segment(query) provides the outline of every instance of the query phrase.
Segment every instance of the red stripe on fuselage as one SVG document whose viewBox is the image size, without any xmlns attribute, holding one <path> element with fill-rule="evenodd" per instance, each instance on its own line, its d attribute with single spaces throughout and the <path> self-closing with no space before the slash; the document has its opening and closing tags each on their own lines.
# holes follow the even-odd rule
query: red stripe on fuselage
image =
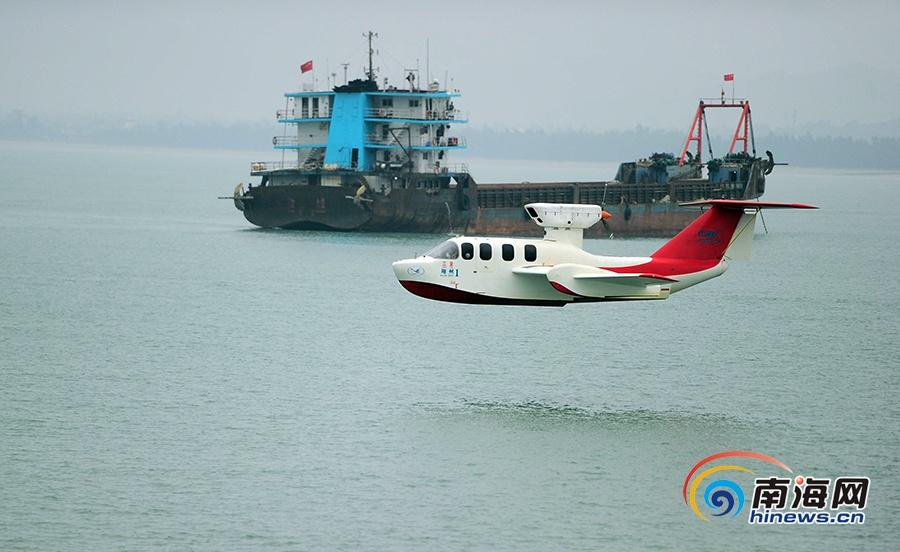
<svg viewBox="0 0 900 552">
<path fill-rule="evenodd" d="M 461 290 L 437 284 L 405 280 L 399 280 L 400 284 L 408 291 L 415 295 L 429 299 L 448 302 L 472 304 L 543 306 L 564 306 L 570 301 L 539 300 L 517 299 L 490 296 Z"/>
<path fill-rule="evenodd" d="M 553 281 L 549 281 L 550 285 L 555 289 L 561 293 L 573 296 L 579 296 L 581 295 L 569 289 L 563 285 L 557 282 Z"/>
<path fill-rule="evenodd" d="M 650 273 L 648 276 L 662 276 L 666 278 L 698 272 L 712 268 L 719 264 L 720 260 L 670 259 L 662 259 L 651 258 L 651 261 L 642 264 L 622 267 L 598 267 L 607 270 L 618 273 Z"/>
</svg>

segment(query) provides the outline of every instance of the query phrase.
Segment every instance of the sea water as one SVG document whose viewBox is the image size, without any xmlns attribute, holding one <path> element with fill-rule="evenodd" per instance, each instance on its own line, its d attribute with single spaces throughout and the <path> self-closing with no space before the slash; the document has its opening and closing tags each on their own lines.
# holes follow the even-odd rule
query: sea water
<svg viewBox="0 0 900 552">
<path fill-rule="evenodd" d="M 562 308 L 468 306 L 430 302 L 408 294 L 397 284 L 389 264 L 435 245 L 444 235 L 364 234 L 259 230 L 249 224 L 224 196 L 246 177 L 252 153 L 2 143 L 0 152 L 0 550 L 356 549 L 531 550 L 734 549 L 893 549 L 900 534 L 900 428 L 898 320 L 900 309 L 900 174 L 778 167 L 769 180 L 765 199 L 810 202 L 821 211 L 766 211 L 767 235 L 759 223 L 752 261 L 733 263 L 726 275 L 663 301 L 573 305 Z M 693 464 L 712 453 L 738 449 L 771 454 L 799 474 L 826 477 L 860 475 L 872 478 L 864 526 L 750 526 L 745 518 L 699 520 L 682 499 L 682 482 Z M 470 168 L 480 180 L 610 179 L 614 166 L 471 159 Z M 587 250 L 615 255 L 648 255 L 663 239 L 587 240 Z M 759 476 L 780 475 L 773 465 L 749 463 Z"/>
</svg>

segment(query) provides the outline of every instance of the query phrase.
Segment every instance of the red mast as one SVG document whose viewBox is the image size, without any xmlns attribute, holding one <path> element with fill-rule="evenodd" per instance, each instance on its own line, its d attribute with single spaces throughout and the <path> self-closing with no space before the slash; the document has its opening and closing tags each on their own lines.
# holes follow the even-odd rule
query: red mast
<svg viewBox="0 0 900 552">
<path fill-rule="evenodd" d="M 680 156 L 679 165 L 683 166 L 692 142 L 696 142 L 696 151 L 695 160 L 702 163 L 702 149 L 703 133 L 706 129 L 708 138 L 708 131 L 706 125 L 706 108 L 737 108 L 742 111 L 729 148 L 729 153 L 733 153 L 737 142 L 742 142 L 742 152 L 748 153 L 752 136 L 752 124 L 749 100 L 743 99 L 726 102 L 724 96 L 717 104 L 715 99 L 701 99 L 695 114 L 690 131 Z"/>
</svg>

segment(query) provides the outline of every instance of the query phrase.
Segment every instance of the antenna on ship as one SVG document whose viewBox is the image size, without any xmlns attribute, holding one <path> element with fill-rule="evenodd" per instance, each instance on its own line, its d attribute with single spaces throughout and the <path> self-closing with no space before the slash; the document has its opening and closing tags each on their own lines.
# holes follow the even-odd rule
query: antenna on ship
<svg viewBox="0 0 900 552">
<path fill-rule="evenodd" d="M 372 41 L 373 37 L 378 37 L 378 33 L 376 33 L 369 31 L 363 34 L 364 37 L 367 37 L 368 41 L 368 75 L 367 73 L 368 80 L 374 82 L 375 80 L 374 72 L 373 67 L 373 58 L 374 50 L 372 46 Z"/>
<path fill-rule="evenodd" d="M 348 68 L 350 64 L 348 63 L 342 63 L 340 64 L 343 68 L 344 76 L 344 85 L 346 85 L 348 81 L 347 78 L 347 74 Z"/>
</svg>

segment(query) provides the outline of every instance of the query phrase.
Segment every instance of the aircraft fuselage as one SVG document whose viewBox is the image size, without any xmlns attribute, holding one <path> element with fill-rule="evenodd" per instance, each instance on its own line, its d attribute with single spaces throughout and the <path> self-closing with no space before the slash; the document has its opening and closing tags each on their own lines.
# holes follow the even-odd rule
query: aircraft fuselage
<svg viewBox="0 0 900 552">
<path fill-rule="evenodd" d="M 476 237 L 458 237 L 446 241 L 422 256 L 393 263 L 394 273 L 403 287 L 412 293 L 430 299 L 464 303 L 563 306 L 567 303 L 651 299 L 664 299 L 670 294 L 723 273 L 727 266 L 724 261 L 706 262 L 687 267 L 690 272 L 682 273 L 684 263 L 668 266 L 649 257 L 622 257 L 594 255 L 568 243 L 516 238 Z M 638 285 L 633 282 L 619 284 L 610 282 L 590 290 L 580 290 L 572 274 L 566 274 L 565 267 L 578 267 L 577 273 L 589 268 L 595 269 L 599 273 L 651 273 L 668 279 L 651 279 Z"/>
</svg>

